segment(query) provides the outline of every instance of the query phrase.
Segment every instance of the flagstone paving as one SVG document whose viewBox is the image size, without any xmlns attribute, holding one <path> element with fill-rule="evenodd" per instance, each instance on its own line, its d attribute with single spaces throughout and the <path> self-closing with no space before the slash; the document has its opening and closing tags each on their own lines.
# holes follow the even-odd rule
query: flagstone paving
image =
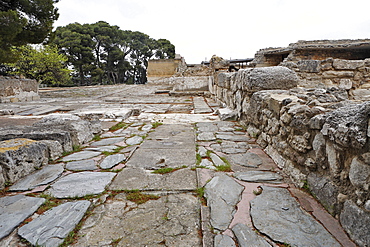
<svg viewBox="0 0 370 247">
<path fill-rule="evenodd" d="M 104 121 L 113 119 L 127 123 L 117 130 L 106 130 L 100 136 L 101 140 L 90 142 L 79 151 L 64 157 L 23 179 L 2 193 L 0 200 L 0 246 L 29 246 L 29 244 L 41 246 L 94 246 L 213 246 L 356 246 L 344 233 L 337 221 L 324 211 L 311 196 L 293 186 L 284 174 L 256 143 L 254 139 L 248 136 L 237 122 L 222 121 L 213 113 L 219 108 L 212 100 L 201 97 L 177 97 L 154 94 L 160 87 L 152 85 L 120 86 L 82 88 L 45 92 L 46 99 L 34 108 L 13 104 L 14 112 L 37 115 L 54 107 L 68 109 L 77 114 L 98 114 L 104 126 L 113 126 Z M 141 114 L 128 114 L 137 108 Z M 50 107 L 42 107 L 45 102 L 50 103 Z M 78 95 L 86 95 L 78 100 Z"/>
</svg>

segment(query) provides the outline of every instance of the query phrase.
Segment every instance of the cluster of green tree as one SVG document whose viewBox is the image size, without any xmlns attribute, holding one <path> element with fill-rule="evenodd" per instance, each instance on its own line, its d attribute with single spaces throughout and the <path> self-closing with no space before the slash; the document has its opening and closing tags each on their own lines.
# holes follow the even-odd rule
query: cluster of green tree
<svg viewBox="0 0 370 247">
<path fill-rule="evenodd" d="M 0 0 L 0 64 L 6 62 L 11 62 L 17 60 L 17 56 L 12 51 L 12 46 L 20 46 L 28 44 L 39 44 L 50 38 L 50 34 L 52 30 L 54 21 L 58 19 L 59 16 L 57 10 L 53 5 L 60 0 Z"/>
<path fill-rule="evenodd" d="M 175 58 L 175 46 L 169 41 L 165 39 L 156 40 L 141 32 L 122 30 L 117 26 L 112 26 L 106 22 L 101 21 L 93 24 L 85 24 L 73 23 L 63 27 L 58 27 L 55 32 L 55 38 L 53 42 L 59 47 L 61 53 L 65 55 L 68 59 L 68 64 L 75 70 L 74 81 L 80 85 L 84 85 L 93 83 L 106 84 L 129 83 L 142 84 L 146 82 L 146 71 L 149 59 L 154 58 Z"/>
<path fill-rule="evenodd" d="M 140 84 L 146 82 L 146 71 L 149 58 L 175 58 L 175 46 L 165 39 L 156 40 L 143 33 L 139 32 L 121 30 L 118 26 L 112 26 L 102 21 L 92 24 L 84 24 L 74 23 L 63 27 L 59 27 L 52 33 L 52 24 L 58 17 L 57 9 L 53 5 L 60 0 L 0 0 L 0 74 L 21 74 L 29 78 L 37 80 L 41 83 L 52 86 L 130 83 Z M 44 43 L 40 46 L 32 46 L 29 44 L 39 44 Z"/>
</svg>

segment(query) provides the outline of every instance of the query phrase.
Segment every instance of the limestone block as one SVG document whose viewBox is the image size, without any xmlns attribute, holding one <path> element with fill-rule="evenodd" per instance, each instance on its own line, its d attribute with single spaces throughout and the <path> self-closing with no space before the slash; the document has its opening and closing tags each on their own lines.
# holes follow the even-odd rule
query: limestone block
<svg viewBox="0 0 370 247">
<path fill-rule="evenodd" d="M 285 67 L 279 66 L 275 66 L 273 67 L 266 67 L 256 68 L 250 71 L 248 70 L 239 70 L 238 73 L 245 74 L 245 78 L 242 82 L 243 86 L 243 90 L 250 92 L 254 92 L 262 90 L 281 89 L 288 89 L 296 87 L 298 84 L 298 78 L 295 72 Z"/>
<path fill-rule="evenodd" d="M 324 114 L 321 114 L 317 115 L 311 118 L 310 121 L 309 125 L 311 129 L 321 130 L 325 122 L 326 116 Z"/>
<path fill-rule="evenodd" d="M 13 139 L 9 140 L 0 142 L 0 165 L 2 168 L 2 174 L 5 180 L 12 183 L 29 174 L 37 168 L 39 168 L 43 165 L 47 164 L 48 160 L 48 150 L 47 146 L 43 143 L 28 139 Z M 4 183 L 0 184 L 0 188 L 4 188 Z"/>
<path fill-rule="evenodd" d="M 321 62 L 320 60 L 301 60 L 300 62 L 299 60 L 297 64 L 300 72 L 318 73 L 320 72 Z"/>
<path fill-rule="evenodd" d="M 354 77 L 354 72 L 352 71 L 326 71 L 324 72 L 323 73 L 323 78 L 328 79 L 333 78 L 337 78 L 352 77 L 350 78 Z"/>
<path fill-rule="evenodd" d="M 38 127 L 52 127 L 56 129 L 61 129 L 70 132 L 72 137 L 73 145 L 80 145 L 85 143 L 91 140 L 94 136 L 93 129 L 94 129 L 92 125 L 89 121 L 83 120 L 79 117 L 71 114 L 50 114 L 42 119 L 42 120 L 34 124 L 33 126 Z"/>
<path fill-rule="evenodd" d="M 62 156 L 63 150 L 63 148 L 61 144 L 57 141 L 51 140 L 42 140 L 39 142 L 46 144 L 48 148 L 49 153 L 49 157 L 51 160 L 55 160 Z"/>
<path fill-rule="evenodd" d="M 332 174 L 337 175 L 340 173 L 340 161 L 338 155 L 339 155 L 331 142 L 327 142 L 326 145 L 326 154 L 329 166 L 332 173 Z"/>
<path fill-rule="evenodd" d="M 340 222 L 343 227 L 354 241 L 361 247 L 370 246 L 370 227 L 369 229 L 370 221 L 370 213 L 365 211 L 357 206 L 354 202 L 349 200 L 344 203 L 343 209 L 340 216 Z"/>
<path fill-rule="evenodd" d="M 366 190 L 369 190 L 370 184 L 370 165 L 366 164 L 357 157 L 356 157 L 352 160 L 349 173 L 349 178 L 352 184 L 357 187 L 361 187 Z"/>
<path fill-rule="evenodd" d="M 299 135 L 295 135 L 293 136 L 289 136 L 288 138 L 288 142 L 293 149 L 301 153 L 305 153 L 313 148 L 309 145 L 309 143 L 308 139 L 303 136 Z"/>
<path fill-rule="evenodd" d="M 351 79 L 340 79 L 339 82 L 339 88 L 347 90 L 351 89 L 353 85 L 353 83 Z"/>
<path fill-rule="evenodd" d="M 366 100 L 366 101 L 370 100 L 370 90 L 368 89 L 356 89 L 351 91 L 351 95 L 353 100 L 362 100 L 362 101 Z"/>
<path fill-rule="evenodd" d="M 366 144 L 367 138 L 367 133 L 370 110 L 370 102 L 366 102 L 362 104 L 352 105 L 348 105 L 335 110 L 331 112 L 326 114 L 326 118 L 325 123 L 321 131 L 324 136 L 328 136 L 330 140 L 344 147 L 362 148 Z"/>
<path fill-rule="evenodd" d="M 337 187 L 327 178 L 324 176 L 318 175 L 314 173 L 310 173 L 307 178 L 307 180 L 309 187 L 311 191 L 321 203 L 328 211 L 329 213 L 334 214 L 336 211 L 336 207 L 338 191 Z"/>
<path fill-rule="evenodd" d="M 354 70 L 360 67 L 364 66 L 365 62 L 364 60 L 350 60 L 334 59 L 333 63 L 333 67 L 336 69 L 341 70 Z"/>
</svg>

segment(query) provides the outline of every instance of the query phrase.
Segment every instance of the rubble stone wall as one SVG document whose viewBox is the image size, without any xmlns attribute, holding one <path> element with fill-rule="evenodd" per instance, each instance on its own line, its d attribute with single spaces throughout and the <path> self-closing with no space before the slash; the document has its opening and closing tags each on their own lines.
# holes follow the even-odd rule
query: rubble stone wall
<svg viewBox="0 0 370 247">
<path fill-rule="evenodd" d="M 370 100 L 370 91 L 368 90 L 370 87 L 370 59 L 360 60 L 349 60 L 328 58 L 323 60 L 309 60 L 289 61 L 289 59 L 280 64 L 281 66 L 285 66 L 295 71 L 300 79 L 299 85 L 306 88 L 319 87 L 323 88 L 333 86 L 347 90 L 351 99 L 358 100 Z"/>
<path fill-rule="evenodd" d="M 0 103 L 26 101 L 39 100 L 38 91 L 38 82 L 35 80 L 25 79 L 21 79 L 14 77 L 8 77 L 0 76 Z"/>
<path fill-rule="evenodd" d="M 370 145 L 369 141 L 370 133 L 369 125 L 370 107 L 370 102 L 349 101 L 348 89 L 343 87 L 315 88 L 308 88 L 296 87 L 300 82 L 293 71 L 279 67 L 266 67 L 238 71 L 233 73 L 221 73 L 216 75 L 210 86 L 211 91 L 216 99 L 237 112 L 239 119 L 246 127 L 250 135 L 256 137 L 257 141 L 282 169 L 288 174 L 297 186 L 309 189 L 312 193 L 331 214 L 340 219 L 342 225 L 352 238 L 361 246 L 370 246 L 369 228 L 370 220 Z M 332 60 L 324 62 L 319 62 L 320 71 L 328 76 L 327 80 L 336 81 L 350 78 L 337 77 L 340 69 L 354 75 L 367 65 L 367 61 L 352 61 L 347 64 L 342 63 L 342 60 Z M 329 63 L 333 70 L 321 70 Z M 308 70 L 318 68 L 309 63 Z M 352 78 L 353 84 L 357 86 L 357 82 Z"/>
</svg>

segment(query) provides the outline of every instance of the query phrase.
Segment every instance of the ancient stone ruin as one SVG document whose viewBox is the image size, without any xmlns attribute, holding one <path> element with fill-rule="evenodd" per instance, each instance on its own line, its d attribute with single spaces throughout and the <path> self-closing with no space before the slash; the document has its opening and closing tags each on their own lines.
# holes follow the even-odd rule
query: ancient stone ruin
<svg viewBox="0 0 370 247">
<path fill-rule="evenodd" d="M 37 81 L 28 79 L 22 79 L 18 77 L 8 77 L 0 76 L 0 103 L 17 102 L 37 100 L 39 99 L 38 90 L 39 86 Z"/>
<path fill-rule="evenodd" d="M 25 103 L 9 100 L 4 101 L 0 121 L 7 121 L 8 126 L 0 128 L 0 187 L 3 191 L 0 201 L 0 246 L 25 246 L 20 237 L 35 245 L 56 246 L 63 242 L 72 230 L 78 237 L 69 246 L 216 246 L 304 246 L 370 246 L 370 104 L 368 100 L 370 83 L 370 40 L 320 41 L 299 41 L 284 48 L 270 48 L 257 51 L 255 58 L 228 61 L 214 55 L 208 64 L 185 66 L 184 61 L 151 61 L 154 65 L 148 85 L 124 85 L 87 87 L 39 92 L 42 99 Z M 36 210 L 46 201 L 60 203 L 43 213 Z M 143 203 L 129 199 L 133 192 L 149 199 Z M 234 62 L 244 63 L 235 67 Z M 8 224 L 1 223 L 4 218 Z"/>
</svg>

